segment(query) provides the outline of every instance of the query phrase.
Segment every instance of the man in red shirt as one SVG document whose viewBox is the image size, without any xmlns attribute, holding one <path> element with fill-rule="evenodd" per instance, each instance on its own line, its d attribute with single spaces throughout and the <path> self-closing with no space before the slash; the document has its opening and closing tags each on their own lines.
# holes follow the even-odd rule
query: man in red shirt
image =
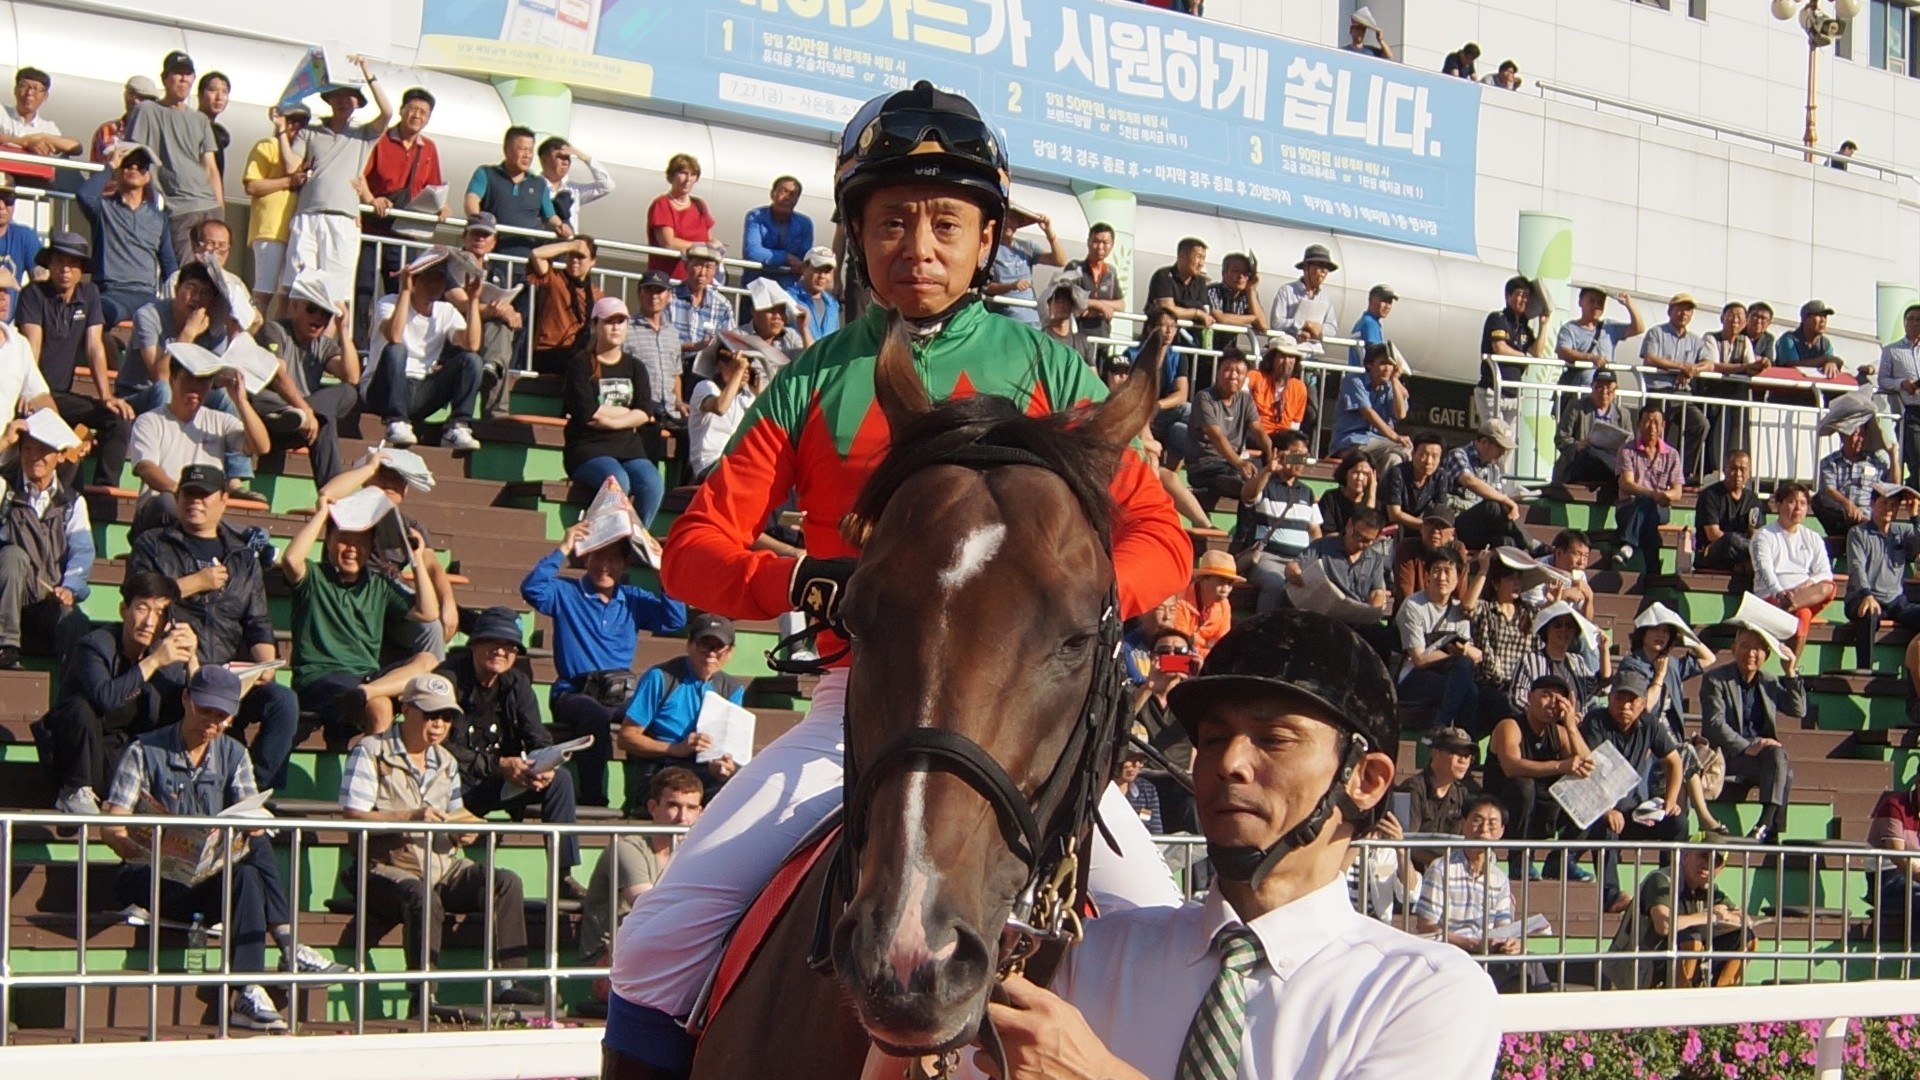
<svg viewBox="0 0 1920 1080">
<path fill-rule="evenodd" d="M 439 219 L 444 221 L 449 213 L 445 197 L 445 184 L 435 141 L 423 134 L 437 102 L 425 88 L 413 87 L 403 93 L 395 124 L 376 142 L 370 154 L 364 174 L 374 212 L 362 216 L 363 244 L 373 246 L 373 251 L 362 250 L 356 286 L 355 312 L 370 312 L 374 298 L 390 290 L 389 285 L 404 260 L 405 249 L 381 239 L 402 236 L 423 240 L 432 230 L 420 222 L 401 222 L 387 216 L 391 209 L 405 209 L 429 189 L 439 189 Z"/>
</svg>

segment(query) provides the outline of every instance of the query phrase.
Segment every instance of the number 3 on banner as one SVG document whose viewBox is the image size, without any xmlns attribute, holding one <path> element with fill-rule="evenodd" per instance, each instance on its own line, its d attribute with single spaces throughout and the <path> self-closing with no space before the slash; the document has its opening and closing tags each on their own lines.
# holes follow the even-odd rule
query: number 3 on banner
<svg viewBox="0 0 1920 1080">
<path fill-rule="evenodd" d="M 1257 133 L 1249 136 L 1249 143 L 1251 164 L 1258 166 L 1263 164 L 1263 150 L 1261 136 Z"/>
<path fill-rule="evenodd" d="M 1016 81 L 1009 81 L 1008 86 L 1008 98 L 1007 111 L 1011 114 L 1020 114 L 1022 111 L 1020 103 L 1022 86 Z"/>
</svg>

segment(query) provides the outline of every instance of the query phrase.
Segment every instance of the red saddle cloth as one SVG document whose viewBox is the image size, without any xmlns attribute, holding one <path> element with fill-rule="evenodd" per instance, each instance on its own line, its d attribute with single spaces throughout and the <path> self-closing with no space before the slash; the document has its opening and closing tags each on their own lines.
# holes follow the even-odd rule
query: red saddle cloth
<svg viewBox="0 0 1920 1080">
<path fill-rule="evenodd" d="M 821 833 L 818 838 L 791 854 L 760 895 L 744 914 L 728 940 L 698 1020 L 703 1024 L 718 1014 L 733 990 L 758 955 L 772 927 L 791 906 L 803 883 L 818 863 L 839 840 L 841 829 L 836 826 Z M 691 1029 L 696 1038 L 704 1033 L 704 1027 Z"/>
</svg>

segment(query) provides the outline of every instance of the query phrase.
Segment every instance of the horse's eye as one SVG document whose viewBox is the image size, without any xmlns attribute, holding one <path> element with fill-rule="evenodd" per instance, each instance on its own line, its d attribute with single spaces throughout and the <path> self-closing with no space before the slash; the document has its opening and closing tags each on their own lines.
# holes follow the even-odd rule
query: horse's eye
<svg viewBox="0 0 1920 1080">
<path fill-rule="evenodd" d="M 1070 636 L 1061 643 L 1060 650 L 1062 655 L 1075 655 L 1085 650 L 1095 640 L 1095 635 L 1091 633 L 1081 633 Z"/>
</svg>

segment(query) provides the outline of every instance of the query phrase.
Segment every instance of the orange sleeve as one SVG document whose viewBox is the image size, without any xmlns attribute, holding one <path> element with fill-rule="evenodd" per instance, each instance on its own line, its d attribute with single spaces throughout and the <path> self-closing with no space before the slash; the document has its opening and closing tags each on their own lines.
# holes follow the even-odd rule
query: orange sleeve
<svg viewBox="0 0 1920 1080">
<path fill-rule="evenodd" d="M 1306 385 L 1302 380 L 1294 379 L 1289 381 L 1281 396 L 1277 409 L 1279 422 L 1283 428 L 1299 430 L 1305 418 L 1308 395 Z"/>
<path fill-rule="evenodd" d="M 1168 495 L 1160 485 L 1157 472 L 1136 453 L 1124 453 L 1110 490 L 1115 508 L 1113 523 L 1113 555 L 1122 619 L 1133 618 L 1187 587 L 1193 562 L 1192 545 Z"/>
<path fill-rule="evenodd" d="M 789 593 L 796 560 L 751 547 L 772 510 L 777 493 L 786 493 L 794 484 L 794 451 L 789 437 L 776 422 L 762 414 L 739 437 L 669 531 L 662 562 L 661 578 L 664 591 L 671 597 L 699 609 L 736 619 L 772 619 L 790 610 Z"/>
</svg>

